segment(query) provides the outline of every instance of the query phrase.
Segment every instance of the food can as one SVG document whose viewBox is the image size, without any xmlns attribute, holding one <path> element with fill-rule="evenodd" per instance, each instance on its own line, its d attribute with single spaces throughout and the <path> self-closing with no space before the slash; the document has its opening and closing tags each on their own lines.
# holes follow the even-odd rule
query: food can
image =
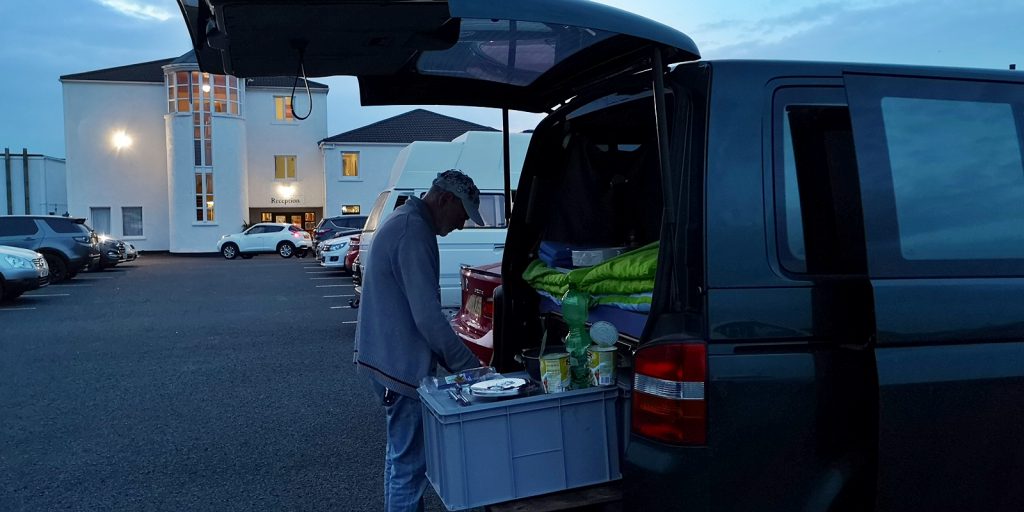
<svg viewBox="0 0 1024 512">
<path fill-rule="evenodd" d="M 560 353 L 551 353 L 543 355 L 539 360 L 541 381 L 545 393 L 559 393 L 567 390 L 569 383 L 569 357 L 568 353 L 562 352 Z"/>
<path fill-rule="evenodd" d="M 611 386 L 615 384 L 616 378 L 615 358 L 616 350 L 615 346 L 603 347 L 596 345 L 591 345 L 588 350 L 589 354 L 590 380 L 592 386 Z"/>
</svg>

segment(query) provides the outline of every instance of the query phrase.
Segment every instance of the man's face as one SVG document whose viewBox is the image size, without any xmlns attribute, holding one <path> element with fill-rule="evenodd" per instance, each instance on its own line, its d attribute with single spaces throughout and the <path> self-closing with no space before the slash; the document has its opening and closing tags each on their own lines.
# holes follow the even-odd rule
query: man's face
<svg viewBox="0 0 1024 512">
<path fill-rule="evenodd" d="M 454 230 L 461 229 L 469 218 L 462 203 L 461 199 L 449 192 L 446 192 L 442 200 L 441 214 L 437 220 L 438 235 L 445 236 Z"/>
</svg>

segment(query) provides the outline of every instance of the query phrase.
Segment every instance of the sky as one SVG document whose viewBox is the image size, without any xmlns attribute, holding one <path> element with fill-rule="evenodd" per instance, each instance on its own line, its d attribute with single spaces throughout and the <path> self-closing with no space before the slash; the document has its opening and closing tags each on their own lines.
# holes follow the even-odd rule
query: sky
<svg viewBox="0 0 1024 512">
<path fill-rule="evenodd" d="M 1012 63 L 1024 68 L 1024 0 L 854 0 L 842 1 L 788 0 L 600 0 L 604 3 L 659 21 L 692 37 L 705 59 L 775 59 L 894 63 L 1005 69 Z M 5 65 L 0 81 L 0 147 L 64 158 L 64 143 L 61 75 L 176 57 L 191 49 L 187 30 L 174 0 L 40 0 L 29 4 L 7 0 L 0 3 L 0 61 Z M 415 106 L 360 107 L 356 79 L 345 77 L 316 78 L 331 87 L 328 97 L 328 135 L 334 135 L 407 111 Z M 501 129 L 501 112 L 493 109 L 423 106 L 429 110 Z M 509 117 L 512 132 L 532 128 L 540 118 L 536 115 L 514 112 Z"/>
</svg>

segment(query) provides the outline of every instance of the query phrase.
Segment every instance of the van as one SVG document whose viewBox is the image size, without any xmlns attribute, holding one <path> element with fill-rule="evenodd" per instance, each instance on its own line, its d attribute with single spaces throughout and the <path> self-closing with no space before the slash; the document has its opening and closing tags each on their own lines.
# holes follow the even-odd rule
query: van
<svg viewBox="0 0 1024 512">
<path fill-rule="evenodd" d="M 288 41 L 303 40 L 322 57 L 304 62 L 315 75 L 357 75 L 363 104 L 463 104 L 545 113 L 529 144 L 508 233 L 495 301 L 494 365 L 503 372 L 519 368 L 514 356 L 566 331 L 558 305 L 527 280 L 548 246 L 619 246 L 656 255 L 646 305 L 598 304 L 587 321 L 607 320 L 619 330 L 622 507 L 631 510 L 895 510 L 1024 510 L 1024 300 L 1024 75 L 1010 71 L 813 62 L 703 60 L 690 37 L 656 22 L 586 1 L 289 3 L 289 17 L 274 17 L 273 2 L 248 2 L 243 16 L 228 15 L 243 1 L 210 0 L 201 8 L 181 0 L 202 69 L 245 76 L 289 74 L 295 65 Z M 339 33 L 332 19 L 361 19 L 360 29 Z M 538 428 L 533 438 L 563 434 Z"/>
<path fill-rule="evenodd" d="M 460 270 L 462 266 L 471 266 L 501 260 L 507 229 L 505 210 L 505 194 L 503 170 L 503 135 L 498 132 L 476 132 L 470 131 L 450 142 L 417 141 L 412 143 L 400 152 L 393 166 L 388 188 L 379 194 L 366 221 L 360 240 L 360 262 L 367 262 L 376 229 L 389 214 L 411 197 L 422 197 L 429 189 L 438 173 L 450 169 L 459 169 L 471 177 L 480 190 L 480 212 L 486 225 L 480 226 L 468 219 L 464 227 L 438 239 L 441 300 L 442 307 L 459 308 L 461 297 Z M 531 134 L 510 134 L 509 146 L 512 179 L 517 181 Z"/>
</svg>

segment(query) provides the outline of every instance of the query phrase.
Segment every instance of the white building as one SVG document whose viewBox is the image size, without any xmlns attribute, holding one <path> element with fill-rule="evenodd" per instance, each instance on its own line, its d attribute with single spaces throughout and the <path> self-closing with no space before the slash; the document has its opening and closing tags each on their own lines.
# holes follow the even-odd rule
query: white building
<svg viewBox="0 0 1024 512">
<path fill-rule="evenodd" d="M 14 153 L 6 147 L 0 157 L 0 174 L 0 215 L 43 214 L 51 214 L 60 215 L 68 211 L 65 166 L 65 160 L 38 154 L 29 154 L 26 148 Z"/>
<path fill-rule="evenodd" d="M 422 109 L 418 109 L 324 139 L 320 143 L 324 158 L 324 172 L 326 195 L 324 216 L 350 214 L 368 214 L 378 193 L 387 188 L 393 166 L 400 151 L 414 141 L 426 141 L 449 142 L 470 131 L 496 131 L 495 129 Z"/>
<path fill-rule="evenodd" d="M 316 142 L 326 137 L 326 85 L 310 82 L 312 109 L 301 83 L 295 92 L 294 114 L 291 105 L 292 78 L 279 77 L 241 80 L 231 77 L 200 72 L 191 51 L 182 57 L 62 76 L 67 164 L 67 211 L 73 216 L 85 216 L 96 230 L 129 240 L 142 250 L 168 250 L 175 253 L 212 252 L 220 235 L 241 231 L 242 225 L 263 221 L 292 222 L 310 230 L 324 214 L 324 161 Z"/>
</svg>

